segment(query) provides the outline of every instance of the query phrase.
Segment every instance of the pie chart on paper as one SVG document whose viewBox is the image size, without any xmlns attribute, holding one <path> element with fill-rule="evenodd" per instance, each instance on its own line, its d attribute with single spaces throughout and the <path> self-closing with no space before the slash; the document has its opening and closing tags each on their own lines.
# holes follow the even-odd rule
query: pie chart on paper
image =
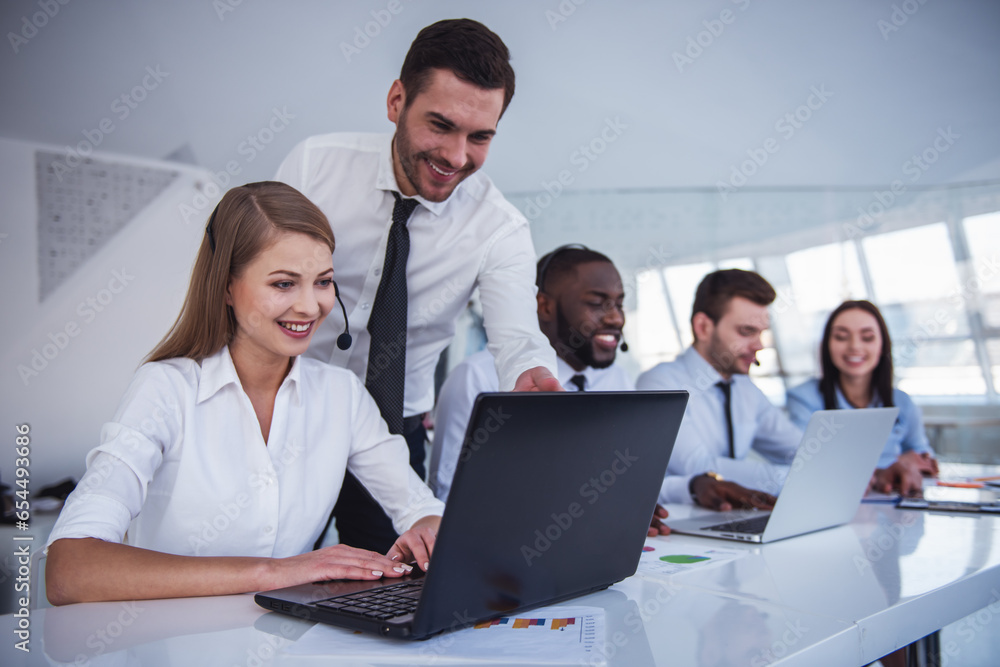
<svg viewBox="0 0 1000 667">
<path fill-rule="evenodd" d="M 666 555 L 659 558 L 661 561 L 674 564 L 692 564 L 710 560 L 709 556 L 699 556 L 689 555 L 676 554 L 672 555 Z"/>
</svg>

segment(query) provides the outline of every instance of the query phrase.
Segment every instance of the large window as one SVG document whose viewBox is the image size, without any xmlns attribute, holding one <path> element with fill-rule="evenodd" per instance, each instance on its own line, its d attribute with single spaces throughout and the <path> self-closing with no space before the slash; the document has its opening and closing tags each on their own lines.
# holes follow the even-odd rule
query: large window
<svg viewBox="0 0 1000 667">
<path fill-rule="evenodd" d="M 643 369 L 673 357 L 691 342 L 690 311 L 696 286 L 705 274 L 718 268 L 736 267 L 757 270 L 775 286 L 779 297 L 771 308 L 772 329 L 759 356 L 762 365 L 751 373 L 754 380 L 776 403 L 783 403 L 784 390 L 818 373 L 818 346 L 828 314 L 845 299 L 870 299 L 882 310 L 892 337 L 896 374 L 899 387 L 918 398 L 943 397 L 953 401 L 995 396 L 1000 382 L 1000 212 L 961 219 L 909 226 L 834 243 L 802 247 L 775 256 L 762 244 L 760 256 L 710 262 L 685 263 L 649 270 L 640 275 L 636 314 L 640 364 Z"/>
</svg>

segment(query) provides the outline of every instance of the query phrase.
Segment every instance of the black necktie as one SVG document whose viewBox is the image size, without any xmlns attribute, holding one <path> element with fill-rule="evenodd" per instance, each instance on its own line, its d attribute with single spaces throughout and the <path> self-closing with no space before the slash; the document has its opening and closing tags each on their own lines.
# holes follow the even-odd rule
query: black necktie
<svg viewBox="0 0 1000 667">
<path fill-rule="evenodd" d="M 393 222 L 389 231 L 382 274 L 373 305 L 367 328 L 370 335 L 370 344 L 366 380 L 366 387 L 374 399 L 391 433 L 398 434 L 403 432 L 403 402 L 404 398 L 408 291 L 406 281 L 406 267 L 409 249 L 409 237 L 406 223 L 418 202 L 414 199 L 403 199 L 398 193 L 393 192 L 396 201 L 392 213 Z"/>
<path fill-rule="evenodd" d="M 577 386 L 579 392 L 584 392 L 585 390 L 586 377 L 582 374 L 576 374 L 570 378 L 570 382 Z"/>
<path fill-rule="evenodd" d="M 735 458 L 733 424 L 731 398 L 731 382 L 721 381 L 716 384 L 722 391 L 724 396 L 724 406 L 726 417 L 728 437 L 729 453 L 730 458 Z"/>
</svg>

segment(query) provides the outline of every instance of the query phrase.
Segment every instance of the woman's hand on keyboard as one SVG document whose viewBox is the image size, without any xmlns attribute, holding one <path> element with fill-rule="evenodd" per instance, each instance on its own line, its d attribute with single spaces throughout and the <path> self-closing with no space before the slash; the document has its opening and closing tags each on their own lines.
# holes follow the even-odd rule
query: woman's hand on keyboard
<svg viewBox="0 0 1000 667">
<path fill-rule="evenodd" d="M 407 531 L 400 536 L 386 555 L 392 561 L 400 563 L 414 563 L 422 570 L 427 570 L 441 520 L 441 516 L 428 516 L 419 520 Z"/>
</svg>

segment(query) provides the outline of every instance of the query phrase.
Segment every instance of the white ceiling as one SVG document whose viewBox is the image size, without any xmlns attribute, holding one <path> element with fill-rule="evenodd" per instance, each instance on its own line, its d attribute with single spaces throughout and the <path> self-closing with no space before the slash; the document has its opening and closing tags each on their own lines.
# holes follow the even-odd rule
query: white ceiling
<svg viewBox="0 0 1000 667">
<path fill-rule="evenodd" d="M 725 0 L 694 2 L 567 0 L 487 2 L 380 0 L 362 2 L 191 0 L 158 3 L 117 0 L 68 3 L 42 22 L 39 0 L 7 0 L 0 8 L 0 26 L 7 37 L 0 60 L 4 102 L 0 111 L 0 137 L 76 146 L 106 118 L 115 126 L 98 149 L 158 159 L 177 152 L 215 171 L 235 160 L 241 181 L 268 179 L 291 146 L 310 134 L 341 130 L 390 131 L 383 100 L 418 29 L 440 18 L 467 16 L 481 20 L 506 39 L 518 77 L 517 95 L 501 124 L 486 170 L 502 188 L 511 192 L 536 190 L 570 169 L 574 188 L 661 188 L 714 186 L 770 139 L 772 152 L 748 180 L 748 186 L 877 185 L 906 177 L 912 156 L 932 148 L 940 130 L 958 137 L 919 176 L 919 185 L 1000 177 L 1000 4 L 994 0 L 843 0 L 836 2 Z M 585 170 L 576 151 L 617 119 L 622 132 Z M 270 144 L 254 154 L 242 142 L 268 125 L 276 108 L 294 116 Z M 832 93 L 793 134 L 775 123 L 807 102 L 813 89 Z M 125 118 L 120 97 L 142 83 L 148 67 L 168 74 Z M 387 24 L 348 60 L 342 47 L 379 17 Z M 674 55 L 699 38 L 707 46 L 679 71 Z M 11 37 L 33 19 L 42 27 L 16 50 Z M 555 23 L 560 8 L 575 10 Z"/>
</svg>

